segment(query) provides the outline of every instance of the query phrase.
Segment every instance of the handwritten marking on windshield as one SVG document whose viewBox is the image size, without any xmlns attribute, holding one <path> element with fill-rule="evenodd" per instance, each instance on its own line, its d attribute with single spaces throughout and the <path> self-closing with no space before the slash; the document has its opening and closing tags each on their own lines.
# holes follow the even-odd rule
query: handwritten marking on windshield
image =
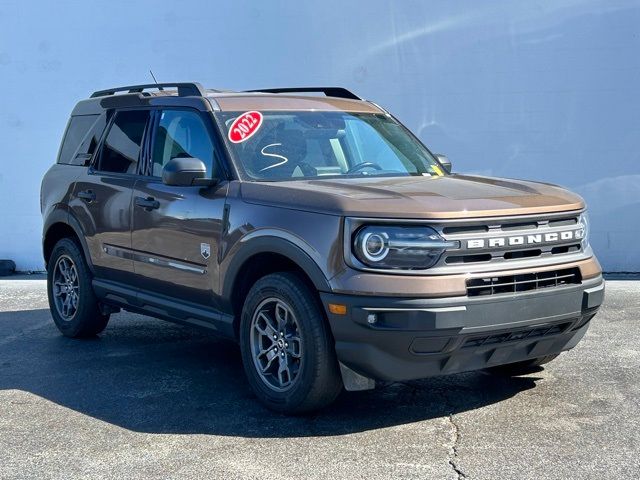
<svg viewBox="0 0 640 480">
<path fill-rule="evenodd" d="M 281 146 L 283 143 L 273 143 L 263 147 L 261 150 L 261 154 L 268 157 L 272 157 L 282 159 L 282 161 L 276 163 L 261 169 L 260 172 L 283 165 L 288 162 L 288 158 L 278 154 L 265 152 L 265 149 L 275 146 Z"/>
</svg>

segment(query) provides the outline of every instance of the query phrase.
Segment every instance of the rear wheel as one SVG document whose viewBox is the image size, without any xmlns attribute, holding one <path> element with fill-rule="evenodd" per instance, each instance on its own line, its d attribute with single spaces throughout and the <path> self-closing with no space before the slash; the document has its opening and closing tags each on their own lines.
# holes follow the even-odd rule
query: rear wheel
<svg viewBox="0 0 640 480">
<path fill-rule="evenodd" d="M 51 257 L 48 263 L 47 276 L 48 297 L 51 313 L 55 324 L 62 334 L 69 337 L 85 337 L 95 335 L 103 331 L 109 321 L 109 315 L 103 315 L 100 311 L 91 283 L 91 276 L 83 255 L 76 243 L 67 237 L 59 241 L 53 249 Z"/>
<path fill-rule="evenodd" d="M 321 309 L 311 291 L 298 275 L 290 273 L 269 274 L 257 281 L 248 294 L 243 308 L 240 329 L 240 340 L 243 362 L 248 381 L 261 402 L 273 410 L 290 414 L 303 413 L 321 408 L 334 401 L 343 387 L 331 335 Z"/>
<path fill-rule="evenodd" d="M 492 367 L 488 369 L 490 372 L 502 375 L 513 376 L 522 375 L 538 371 L 540 366 L 550 362 L 559 356 L 559 354 L 552 354 L 546 356 L 537 358 L 530 360 L 508 364 Z"/>
</svg>

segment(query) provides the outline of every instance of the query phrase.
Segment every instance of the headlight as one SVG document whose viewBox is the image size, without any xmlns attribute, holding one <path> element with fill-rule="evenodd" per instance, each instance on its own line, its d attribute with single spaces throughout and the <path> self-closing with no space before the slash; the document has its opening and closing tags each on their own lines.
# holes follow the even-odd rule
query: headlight
<svg viewBox="0 0 640 480">
<path fill-rule="evenodd" d="M 590 225 L 589 218 L 587 211 L 584 211 L 579 217 L 578 221 L 581 228 L 577 231 L 581 234 L 582 251 L 584 251 L 588 248 L 589 244 L 589 229 Z"/>
<path fill-rule="evenodd" d="M 433 228 L 421 226 L 395 226 L 374 225 L 361 227 L 355 234 L 353 238 L 353 251 L 356 258 L 365 266 L 383 269 L 398 269 L 415 270 L 428 269 L 435 264 L 446 249 L 460 247 L 459 241 L 446 241 Z"/>
</svg>

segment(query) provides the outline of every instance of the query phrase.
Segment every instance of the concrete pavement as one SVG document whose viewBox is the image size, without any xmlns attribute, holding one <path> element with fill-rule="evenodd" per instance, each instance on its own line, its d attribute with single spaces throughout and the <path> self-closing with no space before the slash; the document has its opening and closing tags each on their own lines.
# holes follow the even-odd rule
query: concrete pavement
<svg viewBox="0 0 640 480">
<path fill-rule="evenodd" d="M 640 281 L 609 281 L 605 305 L 581 344 L 536 373 L 511 379 L 478 372 L 392 385 L 370 392 L 343 394 L 334 406 L 312 417 L 292 418 L 271 413 L 258 405 L 244 378 L 237 346 L 208 333 L 127 313 L 116 314 L 100 338 L 74 341 L 60 336 L 50 319 L 43 276 L 0 278 L 0 478 L 204 478 L 317 479 L 462 478 L 485 479 L 636 478 L 640 471 Z"/>
</svg>

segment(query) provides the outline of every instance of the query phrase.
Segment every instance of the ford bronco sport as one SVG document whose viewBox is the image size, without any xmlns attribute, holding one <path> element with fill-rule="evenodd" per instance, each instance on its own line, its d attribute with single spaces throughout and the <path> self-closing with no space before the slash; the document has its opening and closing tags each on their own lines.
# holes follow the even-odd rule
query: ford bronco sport
<svg viewBox="0 0 640 480">
<path fill-rule="evenodd" d="M 103 331 L 111 314 L 122 309 L 216 331 L 239 342 L 246 375 L 257 397 L 271 409 L 291 413 L 310 411 L 331 403 L 342 390 L 374 389 L 376 381 L 396 381 L 489 368 L 516 374 L 547 362 L 580 342 L 603 299 L 604 285 L 600 267 L 588 243 L 588 222 L 583 199 L 561 188 L 545 183 L 454 174 L 446 157 L 433 154 L 386 110 L 342 88 L 290 88 L 243 92 L 210 91 L 195 83 L 130 86 L 99 91 L 76 105 L 66 129 L 56 164 L 47 172 L 42 182 L 43 248 L 48 274 L 48 294 L 53 320 L 64 336 L 87 337 Z"/>
</svg>

